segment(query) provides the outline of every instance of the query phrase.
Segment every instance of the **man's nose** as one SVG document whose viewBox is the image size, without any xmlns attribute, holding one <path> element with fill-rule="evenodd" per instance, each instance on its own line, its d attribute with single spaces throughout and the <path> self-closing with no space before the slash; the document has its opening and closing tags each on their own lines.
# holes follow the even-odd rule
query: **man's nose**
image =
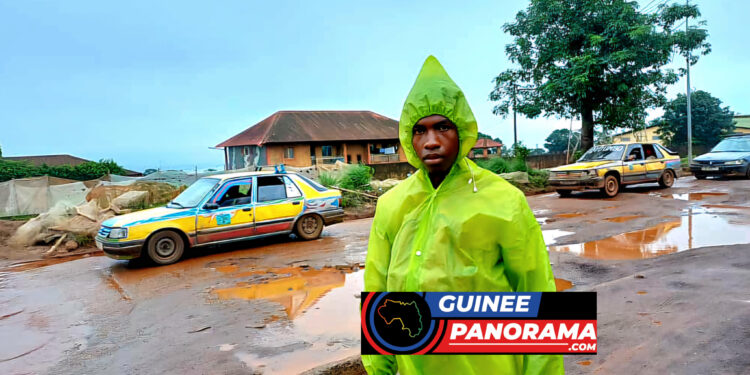
<svg viewBox="0 0 750 375">
<path fill-rule="evenodd" d="M 426 135 L 426 140 L 424 144 L 424 148 L 430 150 L 440 148 L 441 145 L 433 131 L 428 131 Z"/>
</svg>

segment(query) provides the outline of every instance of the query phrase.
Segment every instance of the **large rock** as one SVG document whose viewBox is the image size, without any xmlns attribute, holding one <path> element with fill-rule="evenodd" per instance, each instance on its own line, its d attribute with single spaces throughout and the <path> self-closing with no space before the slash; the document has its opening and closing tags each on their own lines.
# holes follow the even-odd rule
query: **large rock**
<svg viewBox="0 0 750 375">
<path fill-rule="evenodd" d="M 148 191 L 128 191 L 118 196 L 111 201 L 111 205 L 120 208 L 137 208 L 140 206 L 146 205 L 148 203 L 149 193 Z"/>
</svg>

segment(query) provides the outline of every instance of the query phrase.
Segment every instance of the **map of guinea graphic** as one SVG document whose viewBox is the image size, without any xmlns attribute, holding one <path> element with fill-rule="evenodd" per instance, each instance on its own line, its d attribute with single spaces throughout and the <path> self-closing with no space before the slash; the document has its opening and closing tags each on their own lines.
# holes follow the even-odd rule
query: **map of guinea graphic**
<svg viewBox="0 0 750 375">
<path fill-rule="evenodd" d="M 402 330 L 406 331 L 410 337 L 415 337 L 419 335 L 423 329 L 421 315 L 418 307 L 415 301 L 410 302 L 408 303 L 396 300 L 386 299 L 382 305 L 377 308 L 377 313 L 385 322 L 388 325 L 400 323 Z"/>
</svg>

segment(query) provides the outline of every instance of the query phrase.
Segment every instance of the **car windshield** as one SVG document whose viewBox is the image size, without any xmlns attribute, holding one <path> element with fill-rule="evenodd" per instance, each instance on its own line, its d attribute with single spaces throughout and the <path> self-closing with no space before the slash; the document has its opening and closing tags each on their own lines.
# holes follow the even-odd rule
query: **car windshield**
<svg viewBox="0 0 750 375">
<path fill-rule="evenodd" d="M 712 150 L 712 152 L 750 152 L 750 137 L 738 137 L 734 138 L 728 138 L 723 140 L 715 146 Z"/>
<path fill-rule="evenodd" d="M 583 155 L 578 161 L 585 161 L 608 160 L 621 160 L 625 147 L 624 145 L 606 145 L 602 146 L 596 146 L 592 148 Z"/>
<path fill-rule="evenodd" d="M 196 207 L 212 188 L 217 185 L 220 179 L 208 178 L 201 178 L 195 182 L 168 204 L 168 207 L 183 208 Z"/>
</svg>

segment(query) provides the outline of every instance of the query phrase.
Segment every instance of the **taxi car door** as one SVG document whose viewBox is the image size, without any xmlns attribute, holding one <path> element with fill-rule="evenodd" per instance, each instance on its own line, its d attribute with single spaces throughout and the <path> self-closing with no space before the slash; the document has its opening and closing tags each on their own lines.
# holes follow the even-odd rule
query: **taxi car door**
<svg viewBox="0 0 750 375">
<path fill-rule="evenodd" d="M 272 175 L 270 176 L 257 176 L 256 191 L 257 201 L 255 209 L 256 231 L 258 235 L 291 230 L 295 219 L 302 211 L 304 207 L 304 198 L 296 185 L 286 176 Z"/>
<path fill-rule="evenodd" d="M 212 197 L 198 210 L 196 221 L 197 244 L 202 244 L 213 242 L 231 240 L 255 235 L 253 191 L 253 177 L 225 181 Z"/>
<path fill-rule="evenodd" d="M 646 179 L 646 168 L 645 166 L 646 162 L 643 155 L 643 150 L 640 144 L 632 144 L 628 146 L 623 163 L 623 182 L 633 182 Z"/>
<path fill-rule="evenodd" d="M 646 170 L 646 179 L 653 180 L 658 180 L 662 173 L 666 167 L 666 163 L 664 159 L 664 155 L 660 151 L 659 149 L 652 144 L 643 144 L 642 147 L 643 147 L 646 164 L 645 166 Z"/>
</svg>

